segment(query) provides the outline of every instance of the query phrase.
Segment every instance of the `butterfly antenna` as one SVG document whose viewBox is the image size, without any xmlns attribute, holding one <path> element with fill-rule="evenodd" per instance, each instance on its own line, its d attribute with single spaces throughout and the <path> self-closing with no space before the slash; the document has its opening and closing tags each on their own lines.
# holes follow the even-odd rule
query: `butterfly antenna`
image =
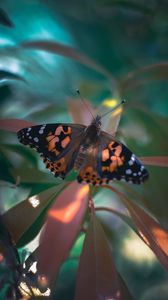
<svg viewBox="0 0 168 300">
<path fill-rule="evenodd" d="M 104 114 L 100 117 L 102 118 L 108 114 L 114 111 L 126 102 L 126 101 L 124 98 L 121 102 L 112 109 L 108 111 Z"/>
<path fill-rule="evenodd" d="M 80 98 L 80 99 L 87 109 L 91 115 L 94 120 L 95 118 L 92 112 L 87 104 L 84 100 L 80 93 L 81 92 L 77 89 L 76 91 Z"/>
</svg>

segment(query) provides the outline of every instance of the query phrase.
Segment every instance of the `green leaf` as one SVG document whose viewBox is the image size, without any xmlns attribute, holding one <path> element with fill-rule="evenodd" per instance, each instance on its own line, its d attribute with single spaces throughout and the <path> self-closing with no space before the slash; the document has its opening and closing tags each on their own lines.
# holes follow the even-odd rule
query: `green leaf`
<svg viewBox="0 0 168 300">
<path fill-rule="evenodd" d="M 145 4 L 132 1 L 126 0 L 115 0 L 111 1 L 109 0 L 105 0 L 107 1 L 103 1 L 103 2 L 100 7 L 100 8 L 102 11 L 106 9 L 107 10 L 113 9 L 114 11 L 114 7 L 115 7 L 128 10 L 143 13 L 141 14 L 152 15 L 153 13 L 153 12 L 152 8 L 148 7 L 148 3 L 147 2 L 145 6 Z"/>
<path fill-rule="evenodd" d="M 4 181 L 8 181 L 14 183 L 15 179 L 13 178 L 15 178 L 12 173 L 13 167 L 12 163 L 7 159 L 2 150 L 0 150 L 0 167 L 1 165 L 0 179 Z"/>
<path fill-rule="evenodd" d="M 14 27 L 14 24 L 13 23 L 5 11 L 1 8 L 0 9 L 0 24 L 1 24 L 8 27 Z"/>
<path fill-rule="evenodd" d="M 8 229 L 13 239 L 19 246 L 23 245 L 27 242 L 31 241 L 35 237 L 38 232 L 40 228 L 38 227 L 34 233 L 34 229 L 36 228 L 36 222 L 38 222 L 42 215 L 43 224 L 44 220 L 44 216 L 43 213 L 46 212 L 46 208 L 50 206 L 55 199 L 56 195 L 63 189 L 66 183 L 63 183 L 44 191 L 37 195 L 35 195 L 23 201 L 7 211 L 7 212 L 3 214 L 2 218 L 3 218 L 4 223 Z"/>
<path fill-rule="evenodd" d="M 1 147 L 4 153 L 6 152 L 6 150 L 10 152 L 10 153 L 13 152 L 18 154 L 24 158 L 35 167 L 37 168 L 38 166 L 38 160 L 36 155 L 33 154 L 35 154 L 32 150 L 22 146 L 23 145 L 7 144 L 1 144 Z"/>
<path fill-rule="evenodd" d="M 21 81 L 26 82 L 24 78 L 23 77 L 19 75 L 8 71 L 2 70 L 0 70 L 0 84 L 2 84 L 2 83 L 7 81 L 8 80 L 17 80 Z"/>
</svg>

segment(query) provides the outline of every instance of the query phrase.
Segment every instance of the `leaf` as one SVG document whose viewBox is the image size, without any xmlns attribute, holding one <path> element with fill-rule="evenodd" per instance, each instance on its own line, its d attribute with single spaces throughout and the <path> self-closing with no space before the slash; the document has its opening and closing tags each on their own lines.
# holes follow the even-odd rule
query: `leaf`
<svg viewBox="0 0 168 300">
<path fill-rule="evenodd" d="M 121 199 L 127 208 L 134 223 L 137 228 L 139 235 L 144 242 L 148 245 L 158 258 L 166 270 L 168 270 L 168 233 L 161 225 L 142 208 L 138 206 L 135 202 L 130 201 L 124 194 L 113 187 L 111 186 L 103 186 L 107 188 L 108 188 L 117 194 Z"/>
<path fill-rule="evenodd" d="M 24 147 L 24 149 L 22 145 L 8 144 L 1 144 L 2 151 L 5 155 L 8 150 L 9 153 L 13 152 L 18 154 L 26 159 L 29 163 L 29 165 L 31 164 L 35 167 L 37 168 L 38 166 L 37 161 L 38 163 L 36 155 L 34 155 L 34 153 L 31 149 Z M 9 156 L 7 155 L 6 155 L 7 157 Z"/>
<path fill-rule="evenodd" d="M 146 83 L 148 79 L 149 80 L 161 80 L 168 79 L 168 63 L 166 62 L 162 62 L 162 63 L 150 65 L 151 66 L 147 66 L 140 68 L 128 73 L 121 81 L 120 84 L 120 88 L 122 92 L 122 93 L 128 90 L 133 88 L 138 85 L 142 83 Z"/>
<path fill-rule="evenodd" d="M 43 232 L 41 237 L 41 241 L 39 249 L 38 266 L 39 272 L 47 277 L 49 281 L 57 274 L 62 263 L 66 258 L 72 246 L 77 235 L 80 231 L 82 226 L 83 219 L 88 205 L 88 200 L 89 186 L 85 184 L 80 184 L 76 182 L 73 182 L 58 196 L 55 202 L 51 208 L 48 213 L 46 225 Z"/>
<path fill-rule="evenodd" d="M 3 130 L 4 130 L 12 132 L 16 132 L 23 128 L 35 125 L 34 123 L 23 120 L 17 119 L 1 119 L 0 122 L 0 129 Z"/>
<path fill-rule="evenodd" d="M 49 207 L 56 196 L 63 188 L 65 186 L 65 182 L 42 192 L 27 199 L 16 205 L 5 213 L 3 214 L 2 218 L 5 225 L 8 229 L 15 243 L 17 243 L 22 239 L 26 237 L 28 239 L 27 234 L 28 236 L 28 231 L 32 231 L 29 237 L 29 241 L 33 239 L 36 236 L 37 232 L 38 234 L 37 229 L 34 225 L 38 220 L 45 210 L 45 209 Z M 43 221 L 44 223 L 44 219 L 43 217 Z M 34 228 L 34 230 L 31 229 Z"/>
<path fill-rule="evenodd" d="M 56 178 L 51 174 L 44 169 L 44 171 L 41 171 L 35 168 L 27 168 L 25 173 L 25 169 L 24 164 L 20 167 L 22 168 L 15 168 L 15 172 L 12 172 L 13 176 L 15 179 L 15 181 L 18 175 L 22 184 L 27 184 L 31 185 L 36 184 L 61 184 L 59 183 L 63 181 L 61 180 Z"/>
<path fill-rule="evenodd" d="M 5 181 L 14 182 L 14 176 L 12 176 L 13 165 L 11 163 L 6 157 L 1 149 L 0 150 L 0 167 L 1 165 L 0 179 Z"/>
<path fill-rule="evenodd" d="M 106 98 L 101 104 L 99 108 L 98 109 L 98 115 L 103 115 L 109 112 L 107 119 L 106 117 L 104 117 L 102 119 L 102 126 L 104 130 L 113 135 L 117 132 L 120 120 L 121 115 L 123 111 L 123 105 L 120 105 L 121 101 L 117 98 Z M 115 109 L 112 112 L 111 110 Z M 119 106 L 118 108 L 116 107 Z M 111 111 L 111 114 L 110 112 Z"/>
<path fill-rule="evenodd" d="M 128 291 L 129 298 L 123 295 L 123 291 L 126 287 L 119 277 L 115 267 L 110 249 L 103 230 L 94 213 L 92 213 L 90 222 L 89 227 L 87 231 L 79 264 L 77 276 L 76 290 L 75 295 L 75 300 L 83 300 L 90 299 L 94 300 L 103 299 L 101 300 L 108 299 L 121 300 L 132 299 Z"/>
<path fill-rule="evenodd" d="M 24 78 L 21 76 L 14 73 L 8 72 L 10 71 L 0 70 L 0 84 L 7 80 L 18 80 L 26 82 Z"/>
<path fill-rule="evenodd" d="M 137 3 L 133 1 L 125 0 L 114 0 L 112 1 L 103 1 L 103 3 L 101 7 L 100 5 L 100 9 L 103 10 L 105 9 L 109 11 L 111 9 L 115 10 L 114 9 L 115 5 L 117 7 L 121 7 L 123 9 L 130 10 L 130 11 L 134 10 L 143 14 L 152 15 L 153 13 L 152 9 L 142 3 Z"/>
<path fill-rule="evenodd" d="M 91 122 L 93 118 L 91 114 L 92 113 L 94 117 L 95 115 L 95 111 L 91 105 L 86 99 L 85 102 L 87 106 L 87 108 L 83 103 L 82 104 L 80 99 L 77 99 L 75 100 L 72 99 L 68 101 L 68 108 L 69 112 L 72 117 L 74 123 L 84 124 L 84 125 L 88 126 Z"/>
<path fill-rule="evenodd" d="M 72 47 L 58 43 L 59 42 L 52 41 L 36 40 L 34 41 L 26 41 L 21 44 L 22 47 L 27 49 L 28 48 L 37 50 L 41 50 L 61 55 L 72 59 L 96 71 L 106 77 L 111 79 L 113 81 L 114 79 L 110 73 L 101 66 L 96 63 L 95 61 L 88 57 L 84 54 L 79 52 L 79 51 Z"/>
<path fill-rule="evenodd" d="M 122 136 L 125 142 L 126 141 L 130 148 L 132 148 L 138 157 L 147 156 L 167 156 L 168 152 L 168 133 L 167 129 L 166 118 L 162 118 L 147 110 L 141 107 L 141 103 L 139 103 L 138 107 L 129 109 L 127 113 L 124 118 L 125 120 L 124 126 L 122 128 Z M 138 190 L 145 197 L 142 201 L 157 218 L 161 220 L 167 219 L 168 215 L 167 204 L 167 184 L 168 168 L 154 167 L 148 166 L 149 174 L 150 175 L 149 179 L 145 184 L 138 186 L 134 185 L 124 184 L 125 188 L 130 187 L 134 190 Z M 132 198 L 137 200 L 136 197 Z"/>
<path fill-rule="evenodd" d="M 1 8 L 0 9 L 0 24 L 1 24 L 8 27 L 14 27 L 14 24 L 13 23 L 5 11 Z"/>
<path fill-rule="evenodd" d="M 113 214 L 117 216 L 130 226 L 132 228 L 135 230 L 137 229 L 135 228 L 133 223 L 130 217 L 114 209 L 109 207 L 106 207 L 102 206 L 104 207 L 98 206 L 100 207 L 95 207 L 95 210 L 98 211 L 105 211 Z M 138 233 L 137 231 L 136 233 Z"/>
<path fill-rule="evenodd" d="M 72 99 L 68 101 L 68 106 L 69 112 L 72 117 L 74 123 L 84 124 L 84 125 L 88 126 L 91 122 L 94 116 L 95 117 L 98 113 L 98 115 L 102 115 L 107 112 L 116 107 L 119 103 L 118 99 L 113 99 L 109 98 L 104 100 L 98 108 L 97 112 L 88 101 L 84 99 L 85 100 L 85 104 L 81 103 L 81 102 L 80 98 L 76 100 Z M 112 112 L 111 111 L 110 117 L 106 118 L 103 118 L 102 123 L 102 129 L 112 134 L 113 133 L 114 134 L 117 130 L 119 124 L 120 118 L 122 111 L 122 106 L 117 109 Z"/>
<path fill-rule="evenodd" d="M 20 260 L 18 255 L 17 250 L 11 238 L 11 236 L 4 224 L 4 223 L 2 220 L 2 216 L 0 216 L 0 255 L 3 255 L 4 260 L 8 261 L 9 264 L 11 268 L 16 268 L 17 270 L 17 265 L 18 265 Z"/>
<path fill-rule="evenodd" d="M 10 235 L 2 220 L 2 218 L 0 215 L 0 298 L 3 299 L 11 299 L 10 295 L 14 296 L 11 298 L 15 299 L 19 297 L 20 293 L 18 288 L 18 284 L 20 276 L 21 271 L 20 264 L 20 260 L 18 252 L 16 247 L 12 240 Z M 3 288 L 5 293 L 4 297 L 2 296 Z M 8 293 L 10 289 L 11 293 Z"/>
<path fill-rule="evenodd" d="M 168 156 L 152 156 L 148 157 L 140 157 L 141 161 L 146 165 L 158 166 L 163 167 L 168 167 Z"/>
</svg>

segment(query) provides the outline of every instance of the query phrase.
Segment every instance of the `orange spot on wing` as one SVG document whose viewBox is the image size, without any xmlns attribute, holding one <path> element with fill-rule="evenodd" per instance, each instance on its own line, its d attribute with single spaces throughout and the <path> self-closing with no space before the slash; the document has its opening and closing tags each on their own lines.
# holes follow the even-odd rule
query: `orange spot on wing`
<svg viewBox="0 0 168 300">
<path fill-rule="evenodd" d="M 71 127 L 67 127 L 67 130 L 65 130 L 64 131 L 63 126 L 61 126 L 61 125 L 57 127 L 55 131 L 55 135 L 59 136 L 61 132 L 62 132 L 67 135 L 71 134 L 72 130 Z"/>
<path fill-rule="evenodd" d="M 68 127 L 66 133 L 65 131 L 63 132 L 67 134 L 67 135 L 71 134 L 72 130 L 71 127 Z"/>
<path fill-rule="evenodd" d="M 106 149 L 102 151 L 102 160 L 103 162 L 109 159 L 109 151 L 110 150 Z"/>
<path fill-rule="evenodd" d="M 122 147 L 123 146 L 119 145 L 115 148 L 115 154 L 116 156 L 120 156 L 120 155 L 122 151 Z"/>
<path fill-rule="evenodd" d="M 93 172 L 93 168 L 91 167 L 87 167 L 85 171 L 86 172 L 91 172 L 89 173 Z"/>
<path fill-rule="evenodd" d="M 109 171 L 112 172 L 116 170 L 118 163 L 117 165 L 118 162 L 116 157 L 114 155 L 113 158 L 112 156 L 113 160 L 111 164 L 110 163 Z"/>
<path fill-rule="evenodd" d="M 109 171 L 109 167 L 107 166 L 103 166 L 102 169 L 103 173 L 105 171 Z"/>
<path fill-rule="evenodd" d="M 66 167 L 65 160 L 66 159 L 62 158 L 61 159 L 57 161 L 56 165 L 58 165 L 60 163 L 62 164 L 58 167 L 58 171 L 61 172 L 66 170 Z"/>
<path fill-rule="evenodd" d="M 113 140 L 108 146 L 109 149 L 112 150 L 113 150 L 113 146 L 114 142 Z"/>
<path fill-rule="evenodd" d="M 70 142 L 70 138 L 68 135 L 64 140 L 62 140 L 61 145 L 63 148 L 67 148 L 66 147 Z"/>
<path fill-rule="evenodd" d="M 47 134 L 49 135 L 46 137 L 46 139 L 49 143 L 55 136 L 51 134 Z"/>
<path fill-rule="evenodd" d="M 62 131 L 63 131 L 63 127 L 62 126 L 58 126 L 55 131 L 55 135 L 59 136 Z"/>
<path fill-rule="evenodd" d="M 57 145 L 55 145 L 58 141 L 59 143 L 59 138 L 54 136 L 51 137 L 53 138 L 49 140 L 48 146 L 48 150 L 50 151 L 56 148 L 54 147 Z M 50 138 L 49 136 L 47 139 Z"/>
</svg>

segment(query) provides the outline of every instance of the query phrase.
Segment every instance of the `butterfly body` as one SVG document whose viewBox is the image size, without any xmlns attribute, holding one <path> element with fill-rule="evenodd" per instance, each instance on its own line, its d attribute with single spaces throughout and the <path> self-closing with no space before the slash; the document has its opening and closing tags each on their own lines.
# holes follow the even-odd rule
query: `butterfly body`
<svg viewBox="0 0 168 300">
<path fill-rule="evenodd" d="M 78 124 L 49 124 L 34 126 L 20 130 L 18 133 L 18 137 L 20 142 L 33 148 L 39 153 L 47 167 L 54 175 L 63 178 L 74 168 L 78 173 L 77 179 L 79 183 L 83 181 L 95 185 L 99 185 L 103 183 L 107 183 L 114 180 L 124 180 L 132 183 L 139 184 L 145 181 L 148 177 L 148 173 L 146 169 L 131 151 L 123 144 L 115 140 L 113 136 L 101 130 L 101 118 L 98 116 L 93 120 L 89 126 L 86 126 Z"/>
</svg>

